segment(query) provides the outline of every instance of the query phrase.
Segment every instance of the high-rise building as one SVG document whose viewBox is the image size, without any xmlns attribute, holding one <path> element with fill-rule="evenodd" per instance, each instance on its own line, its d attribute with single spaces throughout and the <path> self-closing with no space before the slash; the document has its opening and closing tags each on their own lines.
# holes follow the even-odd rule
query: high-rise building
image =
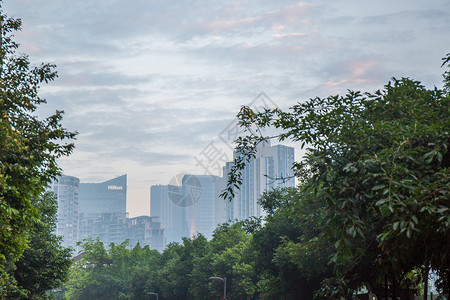
<svg viewBox="0 0 450 300">
<path fill-rule="evenodd" d="M 183 237 L 191 237 L 199 233 L 203 234 L 206 238 L 210 239 L 215 228 L 215 202 L 216 190 L 215 186 L 216 182 L 219 177 L 206 175 L 184 175 L 180 181 L 181 185 L 156 185 L 151 187 L 151 193 L 150 210 L 152 216 L 159 216 L 161 221 L 161 226 L 165 229 L 166 244 L 173 242 L 181 242 Z"/>
<path fill-rule="evenodd" d="M 161 226 L 164 230 L 165 239 L 163 244 L 166 245 L 172 242 L 181 242 L 182 237 L 188 236 L 188 233 L 186 219 L 186 207 L 178 200 L 181 199 L 182 187 L 173 185 L 153 185 L 150 190 L 150 215 L 153 217 L 159 217 L 161 224 Z"/>
<path fill-rule="evenodd" d="M 151 215 L 161 217 L 161 226 L 165 229 L 167 242 L 180 242 L 183 236 L 191 237 L 199 233 L 210 239 L 215 228 L 222 223 L 246 219 L 252 217 L 262 217 L 266 214 L 258 202 L 262 193 L 277 187 L 295 187 L 295 180 L 292 168 L 294 163 L 294 148 L 281 145 L 271 146 L 268 141 L 258 146 L 255 157 L 248 162 L 242 172 L 242 183 L 233 200 L 223 199 L 219 196 L 227 186 L 227 176 L 234 163 L 229 161 L 223 168 L 223 177 L 204 175 L 185 175 L 180 181 L 180 186 L 170 185 L 151 186 Z"/>
<path fill-rule="evenodd" d="M 80 186 L 79 206 L 80 212 L 87 214 L 93 213 L 116 212 L 126 213 L 126 204 L 127 182 L 127 174 L 120 176 L 101 183 L 81 183 Z"/>
<path fill-rule="evenodd" d="M 78 241 L 79 227 L 79 189 L 80 181 L 77 177 L 65 175 L 62 175 L 50 184 L 50 189 L 56 194 L 58 206 L 57 215 L 57 219 L 56 234 L 63 237 L 62 245 L 65 247 L 76 247 L 76 242 Z"/>
<path fill-rule="evenodd" d="M 227 176 L 231 169 L 233 162 L 227 162 L 223 169 L 223 177 L 219 177 L 216 181 L 215 188 L 215 224 L 216 226 L 222 223 L 231 222 L 235 220 L 234 211 L 234 202 L 228 199 L 224 199 L 220 196 L 227 186 L 228 177 Z"/>
<path fill-rule="evenodd" d="M 80 183 L 79 208 L 80 213 L 79 216 L 79 239 L 80 241 L 89 237 L 95 238 L 99 237 L 101 241 L 108 245 L 112 242 L 116 244 L 120 244 L 126 239 L 127 227 L 126 199 L 127 185 L 127 174 L 99 183 Z"/>
<path fill-rule="evenodd" d="M 128 225 L 128 232 L 127 237 L 129 240 L 129 245 L 132 249 L 138 242 L 142 246 L 149 245 L 150 248 L 162 252 L 164 248 L 164 230 L 161 226 L 159 221 L 159 217 L 141 216 L 127 219 Z"/>
<path fill-rule="evenodd" d="M 199 233 L 203 234 L 208 239 L 212 238 L 213 232 L 216 226 L 215 213 L 216 182 L 219 177 L 210 175 L 184 175 L 182 184 L 183 194 L 184 196 L 192 198 L 192 204 L 187 207 L 186 216 L 189 233 L 189 236 L 192 237 Z"/>
<path fill-rule="evenodd" d="M 242 183 L 234 198 L 231 202 L 220 198 L 216 198 L 218 210 L 216 213 L 216 224 L 220 223 L 246 219 L 250 217 L 258 217 L 265 216 L 265 213 L 259 204 L 259 199 L 262 193 L 277 187 L 295 187 L 295 180 L 292 167 L 294 163 L 294 148 L 281 145 L 270 146 L 270 142 L 264 142 L 258 146 L 255 157 L 248 162 L 242 171 Z M 233 163 L 228 163 L 224 168 L 224 176 L 218 180 L 216 194 L 220 193 L 226 187 L 227 175 Z"/>
</svg>

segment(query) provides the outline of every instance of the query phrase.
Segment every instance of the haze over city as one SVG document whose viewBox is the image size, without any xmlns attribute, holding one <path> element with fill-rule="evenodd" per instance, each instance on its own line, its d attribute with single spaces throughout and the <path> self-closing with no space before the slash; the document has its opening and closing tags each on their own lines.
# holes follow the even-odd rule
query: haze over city
<svg viewBox="0 0 450 300">
<path fill-rule="evenodd" d="M 262 91 L 280 108 L 285 109 L 300 101 L 317 96 L 321 97 L 353 90 L 372 91 L 379 89 L 393 77 L 407 76 L 420 81 L 429 88 L 442 85 L 441 59 L 448 51 L 450 36 L 450 1 L 379 1 L 373 2 L 351 1 L 257 1 L 212 2 L 206 1 L 51 1 L 14 0 L 3 3 L 3 9 L 9 16 L 22 18 L 22 32 L 15 34 L 23 52 L 29 54 L 31 62 L 38 66 L 42 62 L 56 63 L 59 77 L 56 81 L 42 87 L 40 95 L 49 102 L 40 109 L 40 114 L 45 117 L 58 108 L 65 111 L 64 126 L 79 133 L 74 154 L 59 161 L 64 173 L 78 177 L 84 182 L 99 182 L 128 173 L 128 210 L 131 216 L 149 214 L 149 190 L 151 185 L 166 184 L 178 173 L 204 174 L 205 170 L 193 159 L 232 122 L 241 105 L 250 104 Z M 231 158 L 231 149 L 222 143 L 219 147 Z"/>
</svg>

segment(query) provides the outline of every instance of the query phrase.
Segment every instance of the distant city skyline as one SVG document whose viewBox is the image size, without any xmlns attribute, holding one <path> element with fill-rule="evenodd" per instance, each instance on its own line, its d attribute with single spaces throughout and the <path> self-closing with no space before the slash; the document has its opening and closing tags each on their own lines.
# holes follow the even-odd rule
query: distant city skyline
<svg viewBox="0 0 450 300">
<path fill-rule="evenodd" d="M 179 173 L 217 175 L 218 163 L 232 157 L 232 149 L 223 134 L 229 127 L 241 105 L 249 104 L 263 91 L 271 100 L 269 104 L 285 109 L 307 98 L 345 93 L 348 89 L 372 92 L 383 87 L 393 77 L 409 77 L 420 81 L 429 88 L 442 86 L 441 58 L 450 51 L 450 0 L 426 1 L 410 0 L 366 2 L 358 1 L 246 1 L 133 1 L 5 0 L 2 4 L 3 12 L 11 17 L 22 18 L 22 31 L 15 34 L 17 42 L 21 44 L 19 51 L 29 55 L 31 63 L 38 66 L 42 62 L 56 63 L 59 76 L 56 81 L 42 87 L 40 95 L 49 102 L 38 109 L 38 115 L 44 117 L 58 109 L 66 111 L 62 124 L 69 129 L 79 131 L 73 156 L 59 160 L 64 173 L 77 177 L 83 182 L 101 182 L 124 174 L 128 176 L 128 210 L 131 216 L 149 215 L 150 186 L 169 183 Z M 215 150 L 215 160 L 205 168 L 202 158 L 210 155 Z M 302 156 L 297 145 L 295 154 L 298 161 Z"/>
<path fill-rule="evenodd" d="M 62 245 L 74 249 L 76 254 L 80 248 L 79 242 L 84 242 L 87 238 L 98 239 L 107 247 L 112 243 L 120 244 L 127 240 L 130 250 L 139 242 L 141 246 L 148 245 L 152 248 L 162 252 L 164 248 L 164 229 L 161 225 L 159 216 L 152 217 L 148 216 L 130 217 L 126 211 L 127 195 L 127 174 L 103 182 L 95 183 L 83 183 L 76 177 L 63 174 L 52 181 L 48 189 L 56 195 L 58 209 L 55 234 L 62 237 Z"/>
<path fill-rule="evenodd" d="M 295 160 L 294 149 L 280 144 L 272 145 L 270 141 L 265 141 L 257 146 L 255 157 L 249 160 L 242 172 L 242 186 L 232 199 L 226 201 L 219 196 L 227 183 L 227 175 L 233 162 L 227 160 L 222 168 L 224 176 L 193 174 L 179 175 L 168 185 L 153 185 L 150 189 L 151 194 L 148 200 L 150 215 L 130 218 L 127 209 L 127 174 L 101 182 L 93 183 L 83 183 L 76 177 L 63 174 L 51 183 L 50 188 L 56 195 L 58 204 L 56 234 L 62 236 L 64 246 L 79 249 L 78 243 L 90 238 L 98 238 L 106 245 L 112 243 L 119 244 L 128 239 L 130 248 L 139 243 L 161 251 L 172 242 L 182 243 L 182 238 L 186 237 L 193 238 L 200 233 L 210 241 L 218 225 L 256 217 L 265 217 L 265 212 L 258 201 L 264 192 L 279 187 L 295 187 L 293 166 Z M 204 152 L 208 154 L 199 157 L 204 167 L 219 164 L 217 158 L 224 158 L 216 147 L 209 146 Z M 234 151 L 233 156 L 238 155 Z"/>
<path fill-rule="evenodd" d="M 224 200 L 220 196 L 227 183 L 227 174 L 233 162 L 229 161 L 222 167 L 224 176 L 189 174 L 178 177 L 168 185 L 151 185 L 150 208 L 150 216 L 158 217 L 165 232 L 165 245 L 174 242 L 181 242 L 183 237 L 193 237 L 200 233 L 209 240 L 217 226 L 224 223 L 232 223 L 238 220 L 243 220 L 254 217 L 263 217 L 267 214 L 262 208 L 259 202 L 260 196 L 265 192 L 275 188 L 295 187 L 294 173 L 292 166 L 295 160 L 294 148 L 278 144 L 273 146 L 269 140 L 258 145 L 255 157 L 249 160 L 242 172 L 242 182 L 241 189 L 235 193 L 235 198 Z"/>
</svg>

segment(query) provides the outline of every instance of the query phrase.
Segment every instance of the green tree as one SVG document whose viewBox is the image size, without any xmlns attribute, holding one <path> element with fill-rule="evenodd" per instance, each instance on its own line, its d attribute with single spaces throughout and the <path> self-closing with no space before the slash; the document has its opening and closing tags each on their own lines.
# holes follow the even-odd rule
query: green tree
<svg viewBox="0 0 450 300">
<path fill-rule="evenodd" d="M 399 294 L 401 285 L 410 271 L 420 269 L 426 279 L 431 268 L 441 274 L 441 286 L 448 292 L 449 281 L 448 274 L 450 241 L 449 230 L 450 219 L 449 210 L 449 167 L 450 163 L 449 144 L 450 120 L 449 116 L 450 94 L 436 88 L 429 90 L 416 81 L 406 78 L 398 80 L 394 78 L 384 89 L 373 94 L 349 91 L 347 95 L 313 99 L 295 105 L 287 113 L 278 109 L 255 112 L 244 106 L 239 114 L 241 125 L 246 127 L 249 135 L 238 138 L 237 152 L 240 153 L 230 174 L 228 187 L 223 196 L 233 197 L 233 191 L 240 178 L 240 171 L 247 160 L 255 155 L 256 144 L 266 141 L 266 137 L 251 134 L 254 128 L 275 127 L 281 131 L 277 137 L 279 141 L 289 139 L 308 147 L 304 163 L 294 165 L 296 174 L 307 174 L 304 181 L 316 201 L 325 205 L 324 216 L 327 221 L 324 231 L 335 247 L 332 261 L 335 275 L 324 282 L 322 293 L 328 297 L 347 296 L 364 285 L 380 296 Z"/>
<path fill-rule="evenodd" d="M 76 263 L 70 272 L 69 280 L 65 286 L 65 297 L 68 299 L 141 299 L 146 297 L 145 283 L 141 286 L 136 285 L 135 280 L 139 280 L 142 284 L 142 279 L 140 276 L 149 266 L 154 265 L 153 261 L 158 261 L 159 257 L 159 253 L 155 250 L 151 250 L 148 246 L 142 247 L 138 244 L 131 250 L 127 249 L 128 240 L 116 246 L 113 242 L 107 250 L 100 240 L 88 239 L 83 243 L 81 253 L 83 253 L 82 259 Z"/>
<path fill-rule="evenodd" d="M 203 255 L 197 255 L 193 262 L 193 268 L 190 275 L 191 279 L 190 289 L 193 299 L 216 299 L 222 296 L 223 292 L 223 282 L 209 279 L 211 277 L 227 277 L 227 297 L 234 299 L 254 299 L 257 295 L 257 287 L 258 277 L 254 271 L 254 253 L 250 247 L 251 235 L 246 232 L 244 222 L 237 222 L 233 224 L 222 224 L 217 227 L 213 234 L 213 238 L 208 243 Z"/>
<path fill-rule="evenodd" d="M 316 201 L 309 191 L 302 186 L 295 188 L 277 189 L 264 193 L 260 200 L 262 206 L 268 213 L 263 227 L 253 233 L 253 240 L 252 247 L 255 253 L 256 271 L 262 277 L 259 286 L 262 299 L 312 299 L 314 292 L 318 290 L 322 280 L 332 275 L 332 270 L 328 263 L 332 251 L 332 247 L 328 239 L 323 235 L 323 228 L 325 223 L 324 214 L 324 204 Z"/>
<path fill-rule="evenodd" d="M 132 299 L 144 299 L 148 297 L 146 292 L 154 292 L 154 290 L 157 286 L 158 279 L 157 274 L 160 266 L 161 254 L 155 250 L 151 250 L 148 246 L 142 247 L 138 246 L 133 248 L 131 255 L 132 260 L 130 261 L 138 260 L 141 262 L 133 266 L 131 282 L 130 283 L 130 288 L 132 295 Z"/>
<path fill-rule="evenodd" d="M 255 299 L 258 294 L 257 285 L 259 278 L 254 271 L 254 256 L 255 254 L 250 247 L 251 239 L 251 235 L 243 235 L 243 239 L 236 244 L 232 246 L 225 248 L 222 252 L 213 254 L 212 261 L 212 276 L 219 274 L 227 278 L 227 297 L 234 299 Z M 210 288 L 210 291 L 214 291 L 221 294 L 222 292 L 223 282 L 210 281 L 210 286 L 214 287 L 214 289 Z"/>
<path fill-rule="evenodd" d="M 62 286 L 66 279 L 71 265 L 71 249 L 61 247 L 61 237 L 56 236 L 53 232 L 56 226 L 57 208 L 57 203 L 55 197 L 52 193 L 45 193 L 42 197 L 32 200 L 33 207 L 37 209 L 39 216 L 34 225 L 31 231 L 27 249 L 23 253 L 19 260 L 15 264 L 12 274 L 17 283 L 20 293 L 11 294 L 6 297 L 10 298 L 19 299 L 46 299 L 46 292 Z"/>
<path fill-rule="evenodd" d="M 200 234 L 193 239 L 183 238 L 183 244 L 173 243 L 169 245 L 167 249 L 163 252 L 162 257 L 163 258 L 160 272 L 158 272 L 158 284 L 161 295 L 161 299 L 199 299 L 194 296 L 191 286 L 197 284 L 196 279 L 192 277 L 192 271 L 197 260 L 205 255 L 208 248 L 208 242 L 204 236 Z"/>
<path fill-rule="evenodd" d="M 70 154 L 74 144 L 65 142 L 75 137 L 75 133 L 69 132 L 61 126 L 62 112 L 58 111 L 44 120 L 40 120 L 33 114 L 40 105 L 46 101 L 38 96 L 38 90 L 41 83 L 52 81 L 56 76 L 53 65 L 45 64 L 35 68 L 31 67 L 27 55 L 17 54 L 18 45 L 13 40 L 13 32 L 20 29 L 21 20 L 9 18 L 0 10 L 0 160 L 0 290 L 4 291 L 8 289 L 10 279 L 5 271 L 5 264 L 17 259 L 27 246 L 27 232 L 39 214 L 31 204 L 31 200 L 39 197 L 50 180 L 60 172 L 55 159 Z"/>
</svg>

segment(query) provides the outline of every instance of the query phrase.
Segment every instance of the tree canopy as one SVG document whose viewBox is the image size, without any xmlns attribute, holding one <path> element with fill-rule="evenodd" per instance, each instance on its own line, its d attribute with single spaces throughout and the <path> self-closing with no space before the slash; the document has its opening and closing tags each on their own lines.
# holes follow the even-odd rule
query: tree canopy
<svg viewBox="0 0 450 300">
<path fill-rule="evenodd" d="M 253 259 L 255 253 L 250 249 L 251 237 L 243 228 L 244 223 L 240 222 L 232 225 L 224 224 L 217 228 L 211 241 L 208 242 L 204 236 L 199 235 L 192 239 L 184 238 L 182 243 L 170 243 L 162 254 L 139 245 L 130 250 L 127 246 L 127 241 L 119 245 L 111 244 L 107 249 L 100 240 L 87 239 L 82 246 L 82 259 L 75 264 L 70 273 L 69 280 L 64 287 L 62 292 L 66 299 L 143 299 L 148 297 L 147 292 L 158 293 L 160 299 L 216 299 L 222 295 L 223 283 L 210 280 L 211 276 L 227 277 L 228 297 L 236 299 L 257 299 L 257 275 L 254 271 Z"/>
<path fill-rule="evenodd" d="M 240 123 L 246 130 L 247 134 L 238 138 L 236 150 L 239 154 L 230 173 L 228 186 L 223 195 L 231 199 L 240 180 L 240 173 L 247 160 L 255 156 L 256 146 L 267 139 L 290 140 L 298 143 L 307 150 L 304 160 L 293 167 L 301 182 L 299 197 L 313 197 L 312 201 L 324 209 L 325 226 L 322 231 L 335 248 L 331 258 L 335 275 L 323 281 L 321 293 L 329 297 L 347 296 L 363 286 L 376 293 L 400 293 L 401 285 L 409 273 L 419 270 L 426 279 L 431 268 L 441 276 L 438 285 L 448 293 L 450 281 L 448 268 L 450 243 L 449 229 L 450 219 L 449 209 L 450 121 L 449 115 L 450 97 L 448 90 L 427 89 L 417 81 L 407 78 L 393 79 L 382 89 L 372 93 L 350 91 L 345 95 L 311 99 L 293 106 L 288 112 L 275 109 L 258 112 L 244 106 L 239 113 Z M 258 133 L 265 127 L 277 128 L 280 133 L 274 137 L 266 137 Z M 444 75 L 446 86 L 450 77 L 448 71 Z M 300 247 L 297 252 L 300 256 L 304 250 Z"/>
</svg>

